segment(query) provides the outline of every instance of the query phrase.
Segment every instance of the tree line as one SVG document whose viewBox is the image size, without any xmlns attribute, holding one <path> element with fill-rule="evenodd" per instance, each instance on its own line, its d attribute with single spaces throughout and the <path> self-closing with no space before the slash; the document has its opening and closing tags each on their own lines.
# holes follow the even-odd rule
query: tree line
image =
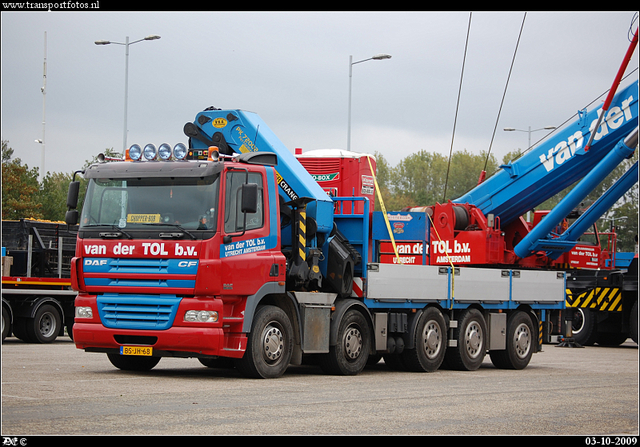
<svg viewBox="0 0 640 447">
<path fill-rule="evenodd" d="M 451 157 L 434 152 L 420 150 L 402 159 L 396 166 L 391 166 L 380 152 L 375 152 L 377 171 L 376 176 L 387 211 L 398 211 L 408 207 L 443 203 L 461 196 L 476 186 L 481 172 L 486 170 L 487 178 L 500 168 L 495 156 L 486 153 L 474 154 L 464 150 L 454 152 Z M 30 168 L 19 159 L 13 157 L 14 152 L 7 141 L 2 141 L 2 220 L 18 220 L 22 218 L 55 221 L 63 221 L 66 210 L 66 199 L 69 182 L 73 180 L 73 173 L 55 173 L 47 172 L 42 181 L 38 181 L 38 168 Z M 618 236 L 618 251 L 634 251 L 637 243 L 638 225 L 638 183 L 604 216 L 598 222 L 598 230 L 607 232 L 615 225 Z M 637 150 L 632 159 L 623 161 L 584 201 L 582 207 L 586 207 L 603 194 L 638 158 Z M 552 209 L 571 188 L 570 187 L 540 205 L 538 209 Z M 521 151 L 513 151 L 504 156 L 501 165 L 518 159 L 521 155 Z M 118 157 L 121 155 L 107 148 L 104 153 L 109 157 Z M 97 161 L 95 157 L 85 161 L 84 168 Z M 81 185 L 79 203 L 83 202 L 84 185 Z"/>
</svg>

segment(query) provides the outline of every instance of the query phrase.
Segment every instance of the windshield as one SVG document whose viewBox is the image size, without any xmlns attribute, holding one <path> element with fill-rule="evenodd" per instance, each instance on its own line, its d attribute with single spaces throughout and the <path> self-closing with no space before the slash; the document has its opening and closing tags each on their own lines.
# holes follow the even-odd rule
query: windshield
<svg viewBox="0 0 640 447">
<path fill-rule="evenodd" d="M 172 226 L 187 230 L 200 230 L 215 231 L 218 196 L 219 175 L 195 178 L 154 178 L 130 179 L 90 179 L 82 212 L 80 230 L 106 226 L 130 230 L 143 229 L 148 230 L 153 226 L 163 227 Z"/>
</svg>

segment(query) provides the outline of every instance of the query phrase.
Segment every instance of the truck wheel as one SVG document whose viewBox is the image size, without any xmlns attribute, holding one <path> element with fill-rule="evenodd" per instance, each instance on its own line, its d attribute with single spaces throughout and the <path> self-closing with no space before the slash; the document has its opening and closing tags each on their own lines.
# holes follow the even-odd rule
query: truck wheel
<svg viewBox="0 0 640 447">
<path fill-rule="evenodd" d="M 107 354 L 108 358 L 112 365 L 122 370 L 129 371 L 146 371 L 150 370 L 157 365 L 161 358 L 162 357 L 133 356 L 129 356 L 117 354 Z"/>
<path fill-rule="evenodd" d="M 598 332 L 598 339 L 597 343 L 601 346 L 613 347 L 618 346 L 625 342 L 628 337 L 626 333 L 612 333 Z"/>
<path fill-rule="evenodd" d="M 211 358 L 200 358 L 198 359 L 200 363 L 208 368 L 212 368 L 231 369 L 235 366 L 232 358 L 222 357 L 213 359 Z"/>
<path fill-rule="evenodd" d="M 527 313 L 521 311 L 517 311 L 510 316 L 507 327 L 507 337 L 506 350 L 490 351 L 490 355 L 492 362 L 497 368 L 506 369 L 524 369 L 528 364 L 533 353 L 534 339 L 534 327 L 530 317 Z"/>
<path fill-rule="evenodd" d="M 371 338 L 371 334 L 369 326 L 365 318 L 362 313 L 354 309 L 346 311 L 339 324 L 337 336 L 337 342 L 335 346 L 330 346 L 329 353 L 321 356 L 320 365 L 324 372 L 329 374 L 346 375 L 356 375 L 362 371 L 366 365 L 369 357 Z"/>
<path fill-rule="evenodd" d="M 402 362 L 409 371 L 424 372 L 432 372 L 437 370 L 441 365 L 445 357 L 447 341 L 445 320 L 440 310 L 434 307 L 427 307 L 419 318 L 416 330 L 414 344 L 414 348 L 406 349 L 402 353 Z"/>
<path fill-rule="evenodd" d="M 254 378 L 276 378 L 282 376 L 286 370 L 290 362 L 293 350 L 293 328 L 287 315 L 282 309 L 269 305 L 258 307 L 253 322 L 251 332 L 248 339 L 246 352 L 242 358 L 236 361 L 236 366 L 243 375 Z"/>
<path fill-rule="evenodd" d="M 47 304 L 40 306 L 32 319 L 27 319 L 27 323 L 26 328 L 27 332 L 27 336 L 31 342 L 38 343 L 50 343 L 54 341 L 60 332 L 62 325 L 62 320 L 59 312 L 54 306 Z"/>
<path fill-rule="evenodd" d="M 9 335 L 11 326 L 11 321 L 9 313 L 7 309 L 6 309 L 3 304 L 2 311 L 2 340 L 4 341 L 7 336 Z"/>
<path fill-rule="evenodd" d="M 638 333 L 639 335 L 638 326 L 638 304 L 637 299 L 632 307 L 629 322 L 629 326 L 630 328 L 629 335 L 636 344 L 638 344 Z"/>
<path fill-rule="evenodd" d="M 575 308 L 572 324 L 572 334 L 575 342 L 583 346 L 591 346 L 596 342 L 598 338 L 597 325 L 595 315 L 591 310 L 583 308 Z"/>
<path fill-rule="evenodd" d="M 481 312 L 476 309 L 469 309 L 463 313 L 459 319 L 458 328 L 454 329 L 454 337 L 457 341 L 457 347 L 447 349 L 445 361 L 449 367 L 459 370 L 465 370 L 470 371 L 477 370 L 483 362 L 485 355 L 487 330 L 485 321 Z"/>
</svg>

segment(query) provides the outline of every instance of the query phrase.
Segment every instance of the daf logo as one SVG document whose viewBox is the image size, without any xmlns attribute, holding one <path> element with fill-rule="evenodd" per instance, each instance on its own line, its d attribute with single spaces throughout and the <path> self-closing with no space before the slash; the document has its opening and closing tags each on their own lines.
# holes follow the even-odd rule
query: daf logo
<svg viewBox="0 0 640 447">
<path fill-rule="evenodd" d="M 181 261 L 178 263 L 178 267 L 192 267 L 197 265 L 197 261 Z"/>
<path fill-rule="evenodd" d="M 84 264 L 86 266 L 98 266 L 107 265 L 107 259 L 85 259 Z"/>
</svg>

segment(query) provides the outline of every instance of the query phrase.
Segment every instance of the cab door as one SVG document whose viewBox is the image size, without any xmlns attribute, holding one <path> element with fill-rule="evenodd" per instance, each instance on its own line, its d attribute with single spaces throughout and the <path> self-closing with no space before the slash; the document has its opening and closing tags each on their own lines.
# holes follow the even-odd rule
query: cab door
<svg viewBox="0 0 640 447">
<path fill-rule="evenodd" d="M 247 296 L 255 294 L 264 283 L 284 278 L 285 268 L 279 245 L 277 222 L 272 215 L 278 211 L 270 199 L 268 178 L 274 175 L 263 167 L 249 166 L 227 168 L 224 173 L 224 200 L 221 218 L 221 230 L 222 242 L 220 247 L 222 295 L 231 295 Z M 257 185 L 257 203 L 254 210 L 243 211 L 243 200 L 250 189 L 242 186 L 250 184 Z"/>
</svg>

